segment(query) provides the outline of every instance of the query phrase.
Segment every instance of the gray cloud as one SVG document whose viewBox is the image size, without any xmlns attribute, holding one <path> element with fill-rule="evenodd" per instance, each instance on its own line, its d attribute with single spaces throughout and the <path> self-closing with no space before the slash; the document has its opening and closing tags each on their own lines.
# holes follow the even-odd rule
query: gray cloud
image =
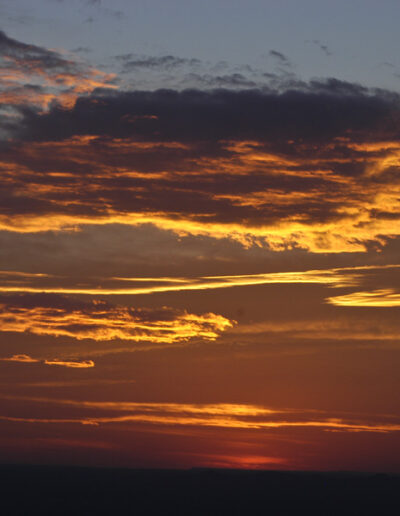
<svg viewBox="0 0 400 516">
<path fill-rule="evenodd" d="M 325 55 L 329 57 L 330 56 L 333 54 L 331 50 L 328 46 L 328 45 L 323 43 L 319 40 L 317 39 L 313 39 L 315 40 L 306 40 L 306 43 L 311 43 L 318 47 Z"/>
<path fill-rule="evenodd" d="M 287 67 L 291 66 L 291 63 L 288 57 L 282 53 L 278 51 L 274 50 L 270 50 L 269 52 L 269 56 L 270 56 L 276 60 L 280 65 L 287 66 Z"/>
<path fill-rule="evenodd" d="M 201 61 L 194 58 L 189 59 L 187 58 L 183 58 L 171 55 L 166 55 L 157 57 L 153 56 L 137 57 L 132 54 L 124 54 L 126 55 L 116 56 L 119 60 L 123 61 L 123 68 L 124 72 L 131 72 L 139 69 L 162 70 L 169 70 L 183 66 L 190 66 L 190 67 L 199 65 Z"/>
<path fill-rule="evenodd" d="M 0 31 L 0 57 L 11 59 L 14 63 L 14 65 L 25 68 L 27 67 L 33 70 L 38 69 L 57 70 L 61 70 L 70 72 L 75 69 L 74 64 L 60 56 L 57 52 L 33 45 L 21 42 L 9 37 L 2 31 Z"/>
</svg>

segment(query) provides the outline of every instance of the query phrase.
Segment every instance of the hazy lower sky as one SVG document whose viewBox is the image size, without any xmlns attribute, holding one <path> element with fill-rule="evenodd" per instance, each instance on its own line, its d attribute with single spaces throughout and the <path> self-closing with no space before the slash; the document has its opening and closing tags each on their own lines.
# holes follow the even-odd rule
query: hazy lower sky
<svg viewBox="0 0 400 516">
<path fill-rule="evenodd" d="M 124 1 L 90 0 L 0 0 L 0 443 L 2 462 L 150 467 L 214 467 L 305 470 L 399 471 L 400 413 L 396 394 L 399 390 L 400 224 L 400 124 L 398 2 Z"/>
</svg>

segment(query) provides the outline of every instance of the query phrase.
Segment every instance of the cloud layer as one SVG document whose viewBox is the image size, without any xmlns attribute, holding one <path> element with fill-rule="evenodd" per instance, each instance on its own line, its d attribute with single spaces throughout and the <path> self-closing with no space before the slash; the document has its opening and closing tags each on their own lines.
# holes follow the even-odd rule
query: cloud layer
<svg viewBox="0 0 400 516">
<path fill-rule="evenodd" d="M 273 409 L 257 405 L 220 403 L 209 404 L 161 403 L 115 402 L 97 402 L 42 398 L 26 398 L 32 403 L 50 404 L 100 412 L 106 412 L 110 415 L 102 415 L 79 417 L 65 419 L 49 418 L 29 418 L 0 416 L 1 420 L 33 423 L 74 424 L 92 425 L 117 424 L 121 425 L 144 424 L 154 425 L 212 427 L 259 431 L 276 430 L 288 428 L 303 428 L 332 431 L 350 432 L 385 433 L 400 432 L 400 424 L 398 418 L 394 416 L 378 417 L 364 416 L 352 417 L 347 414 L 339 414 L 334 417 L 328 415 L 322 411 L 308 410 Z M 22 401 L 23 398 L 11 398 L 7 398 Z M 113 412 L 121 413 L 114 416 Z"/>
<path fill-rule="evenodd" d="M 338 288 L 357 286 L 368 280 L 369 276 L 390 273 L 394 274 L 400 266 L 388 264 L 380 266 L 362 266 L 296 271 L 289 271 L 253 274 L 211 276 L 189 277 L 93 277 L 87 276 L 85 285 L 74 285 L 71 278 L 52 276 L 41 274 L 29 274 L 17 271 L 0 271 L 0 292 L 9 294 L 14 293 L 52 294 L 109 295 L 139 295 L 171 292 L 194 291 L 221 289 L 244 286 L 283 284 L 323 285 Z M 56 302 L 60 298 L 55 297 Z"/>
<path fill-rule="evenodd" d="M 262 245 L 274 250 L 303 248 L 313 252 L 357 252 L 381 245 L 400 234 L 398 202 L 400 187 L 397 171 L 400 160 L 398 95 L 384 91 L 372 91 L 358 85 L 330 79 L 325 81 L 296 82 L 282 91 L 271 89 L 217 90 L 97 91 L 88 95 L 99 83 L 82 89 L 73 85 L 74 99 L 70 104 L 52 102 L 46 111 L 33 107 L 32 94 L 22 95 L 17 107 L 19 116 L 11 122 L 6 116 L 5 126 L 13 124 L 13 138 L 3 145 L 0 163 L 2 173 L 1 190 L 0 229 L 23 232 L 76 229 L 85 224 L 152 224 L 181 235 L 205 235 L 217 238 L 233 238 L 245 245 Z M 17 70 L 27 67 L 32 73 L 45 75 L 62 84 L 82 75 L 79 66 L 50 51 L 15 41 L 2 34 L 3 56 Z M 143 60 L 134 63 L 142 66 L 150 64 Z M 62 67 L 63 75 L 53 77 Z M 175 62 L 170 55 L 166 62 Z"/>
</svg>

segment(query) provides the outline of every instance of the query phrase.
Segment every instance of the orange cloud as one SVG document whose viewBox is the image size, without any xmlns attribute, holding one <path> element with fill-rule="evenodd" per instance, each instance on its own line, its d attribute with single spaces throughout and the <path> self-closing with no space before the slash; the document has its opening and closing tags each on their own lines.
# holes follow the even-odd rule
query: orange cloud
<svg viewBox="0 0 400 516">
<path fill-rule="evenodd" d="M 168 344 L 188 341 L 195 338 L 215 340 L 221 332 L 232 326 L 234 322 L 214 313 L 210 313 L 199 315 L 189 313 L 184 310 L 177 310 L 165 307 L 158 309 L 139 309 L 128 307 L 111 305 L 103 301 L 82 302 L 61 297 L 54 298 L 45 297 L 20 296 L 13 298 L 6 298 L 0 305 L 0 331 L 19 332 L 29 332 L 39 335 L 65 336 L 77 339 L 93 339 L 99 341 L 118 339 L 137 342 L 146 342 L 156 344 Z"/>
<path fill-rule="evenodd" d="M 161 403 L 109 402 L 95 402 L 39 398 L 2 397 L 6 399 L 27 400 L 33 402 L 98 410 L 128 412 L 127 414 L 118 415 L 90 416 L 58 419 L 13 417 L 1 416 L 1 420 L 32 423 L 76 423 L 86 425 L 91 425 L 137 423 L 159 425 L 213 427 L 250 430 L 267 430 L 289 428 L 307 428 L 331 431 L 358 432 L 387 433 L 400 431 L 400 424 L 395 416 L 388 423 L 388 416 L 384 417 L 384 422 L 380 421 L 378 416 L 372 420 L 339 416 L 329 416 L 326 412 L 309 410 L 292 410 L 288 409 L 276 410 L 256 405 L 246 404 L 195 404 Z"/>
<path fill-rule="evenodd" d="M 0 39 L 2 46 L 2 54 L 0 58 L 2 65 L 2 75 L 0 81 L 0 99 L 10 107 L 22 105 L 28 105 L 38 107 L 43 110 L 47 109 L 54 103 L 62 106 L 71 108 L 79 96 L 90 93 L 97 88 L 116 88 L 111 82 L 115 78 L 115 74 L 105 73 L 73 58 L 68 58 L 65 52 L 61 52 L 21 42 L 7 36 L 4 32 L 0 30 Z"/>
<path fill-rule="evenodd" d="M 0 361 L 16 362 L 27 363 L 41 363 L 45 365 L 57 365 L 72 368 L 90 368 L 95 366 L 95 362 L 91 360 L 77 361 L 68 361 L 57 359 L 48 359 L 42 360 L 33 358 L 28 355 L 24 354 L 10 356 L 8 357 L 0 358 Z"/>
<path fill-rule="evenodd" d="M 288 337 L 292 340 L 307 339 L 320 340 L 322 339 L 340 341 L 346 340 L 357 341 L 398 341 L 398 327 L 385 321 L 380 320 L 376 318 L 348 319 L 342 319 L 337 318 L 333 319 L 289 321 L 279 322 L 270 321 L 239 325 L 234 330 L 229 333 L 229 338 L 234 338 L 237 336 L 246 336 L 250 338 L 262 334 L 278 334 L 283 337 Z"/>
<path fill-rule="evenodd" d="M 82 225 L 124 224 L 133 226 L 148 224 L 183 235 L 205 235 L 218 239 L 231 238 L 247 246 L 255 245 L 266 246 L 276 251 L 298 247 L 317 253 L 364 252 L 370 242 L 383 245 L 386 240 L 400 235 L 400 216 L 397 199 L 400 194 L 400 186 L 395 176 L 389 172 L 398 166 L 400 153 L 384 142 L 358 145 L 347 142 L 339 145 L 349 147 L 349 158 L 336 157 L 331 144 L 322 149 L 318 160 L 305 157 L 286 157 L 266 151 L 258 142 L 225 142 L 225 149 L 231 153 L 231 157 L 204 157 L 193 159 L 192 154 L 198 152 L 195 146 L 178 142 L 140 142 L 118 138 L 103 140 L 91 135 L 83 135 L 56 142 L 32 142 L 20 145 L 18 155 L 7 157 L 2 166 L 9 162 L 11 179 L 20 196 L 24 195 L 47 208 L 32 213 L 0 213 L 0 228 L 10 231 L 25 232 L 78 229 Z M 350 168 L 355 164 L 364 169 L 362 174 L 346 175 L 336 172 L 336 168 Z M 48 170 L 40 177 L 33 171 L 36 165 Z M 94 191 L 100 193 L 104 202 L 100 206 L 93 196 Z M 23 158 L 26 166 L 19 173 L 18 162 Z M 109 158 L 118 154 L 118 166 Z M 59 174 L 68 179 L 60 185 Z M 50 152 L 52 156 L 51 164 L 46 160 Z M 234 192 L 226 187 L 233 182 Z M 166 192 L 172 201 L 166 204 Z M 124 183 L 123 194 L 118 182 Z M 72 168 L 80 172 L 71 175 Z M 20 173 L 24 183 L 17 179 Z M 32 170 L 26 167 L 30 161 Z M 48 199 L 54 199 L 49 207 Z"/>
<path fill-rule="evenodd" d="M 259 245 L 277 251 L 300 248 L 316 253 L 365 252 L 370 245 L 383 246 L 388 239 L 400 237 L 399 182 L 396 172 L 400 163 L 400 146 L 397 141 L 398 103 L 396 97 L 333 79 L 300 84 L 289 91 L 271 89 L 195 91 L 135 91 L 117 90 L 117 76 L 102 71 L 62 51 L 58 51 L 19 41 L 0 31 L 2 76 L 0 80 L 0 98 L 8 105 L 5 113 L 12 136 L 2 152 L 2 190 L 5 201 L 0 214 L 0 229 L 18 232 L 35 232 L 53 230 L 77 230 L 84 224 L 153 225 L 180 235 L 207 236 L 218 239 L 230 238 L 246 246 Z M 157 59 L 138 66 L 158 66 L 163 62 Z"/>
<path fill-rule="evenodd" d="M 327 302 L 336 306 L 359 307 L 400 307 L 400 293 L 392 289 L 379 289 L 381 290 L 376 290 L 360 292 L 355 292 L 339 296 L 330 297 L 326 299 Z"/>
<path fill-rule="evenodd" d="M 37 363 L 41 361 L 33 358 L 28 355 L 24 354 L 20 354 L 18 355 L 14 355 L 10 357 L 8 357 L 0 358 L 1 361 L 20 362 L 25 363 Z"/>
<path fill-rule="evenodd" d="M 46 360 L 45 359 L 44 364 L 49 365 L 54 365 L 71 368 L 91 368 L 95 366 L 95 364 L 93 360 L 78 361 L 66 361 L 57 359 L 53 359 L 51 360 Z"/>
<path fill-rule="evenodd" d="M 0 292 L 8 293 L 61 294 L 70 295 L 74 294 L 85 295 L 140 295 L 156 293 L 171 292 L 204 290 L 256 285 L 281 284 L 319 284 L 331 287 L 349 287 L 361 284 L 365 275 L 371 272 L 389 269 L 397 269 L 400 265 L 384 265 L 382 266 L 371 266 L 349 267 L 289 272 L 282 272 L 241 275 L 209 276 L 201 276 L 196 278 L 172 277 L 122 277 L 102 278 L 103 283 L 113 283 L 110 287 L 98 286 L 99 278 L 92 279 L 97 285 L 84 287 L 79 286 L 73 287 L 51 286 L 47 283 L 41 282 L 40 276 L 32 277 L 38 281 L 34 284 L 28 282 L 23 285 L 12 281 L 12 277 L 9 278 L 6 285 L 0 285 Z M 138 285 L 130 287 L 120 286 L 130 283 Z M 91 278 L 85 278 L 90 285 Z M 150 285 L 142 285 L 150 282 Z"/>
</svg>

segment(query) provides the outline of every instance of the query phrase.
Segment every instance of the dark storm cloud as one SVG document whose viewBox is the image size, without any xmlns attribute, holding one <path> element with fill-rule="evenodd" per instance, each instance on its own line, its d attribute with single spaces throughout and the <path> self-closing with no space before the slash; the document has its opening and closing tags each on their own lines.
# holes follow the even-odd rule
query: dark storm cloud
<svg viewBox="0 0 400 516">
<path fill-rule="evenodd" d="M 320 141 L 355 133 L 361 133 L 366 137 L 370 131 L 379 131 L 398 135 L 399 96 L 382 92 L 370 92 L 358 85 L 332 79 L 325 82 L 314 82 L 307 85 L 306 89 L 293 89 L 281 93 L 258 90 L 231 91 L 222 89 L 208 92 L 197 90 L 176 91 L 172 90 L 121 92 L 78 99 L 73 108 L 68 110 L 55 107 L 47 113 L 39 114 L 27 107 L 22 110 L 24 117 L 24 137 L 33 140 L 56 140 L 78 135 L 98 135 L 112 137 L 129 137 L 148 140 L 171 140 L 188 141 L 203 140 L 214 141 L 228 139 L 254 139 L 258 141 L 287 141 L 291 139 Z"/>
</svg>

